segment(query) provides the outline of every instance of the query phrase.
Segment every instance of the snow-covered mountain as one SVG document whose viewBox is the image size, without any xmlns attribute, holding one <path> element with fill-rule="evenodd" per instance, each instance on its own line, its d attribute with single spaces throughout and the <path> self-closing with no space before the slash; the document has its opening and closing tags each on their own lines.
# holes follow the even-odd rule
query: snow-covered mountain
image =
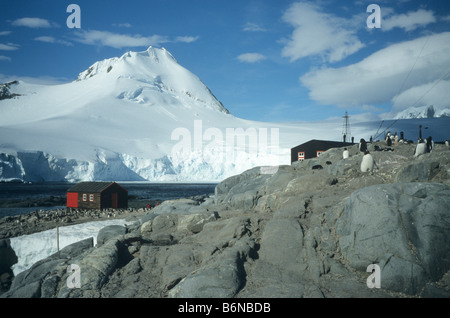
<svg viewBox="0 0 450 318">
<path fill-rule="evenodd" d="M 197 76 L 179 64 L 167 50 L 151 47 L 142 52 L 129 52 L 119 57 L 97 62 L 80 74 L 75 81 L 60 85 L 39 85 L 16 81 L 0 85 L 0 180 L 55 181 L 105 180 L 110 181 L 220 181 L 227 177 L 256 166 L 276 166 L 282 164 L 290 164 L 290 148 L 312 139 L 342 140 L 342 118 L 312 123 L 264 123 L 245 120 L 234 117 L 200 80 Z M 356 139 L 370 137 L 379 125 L 379 121 L 373 125 L 355 125 L 351 130 Z"/>
<path fill-rule="evenodd" d="M 433 118 L 446 117 L 450 117 L 450 109 L 444 108 L 437 108 L 432 105 L 425 105 L 427 106 L 410 107 L 404 110 L 397 113 L 393 118 L 396 119 L 402 119 L 423 118 Z"/>
<path fill-rule="evenodd" d="M 239 173 L 255 164 L 277 164 L 277 154 L 267 151 L 263 154 L 251 151 L 239 148 L 238 142 L 226 142 L 226 129 L 233 129 L 234 135 L 244 136 L 250 132 L 255 132 L 259 138 L 269 138 L 266 144 L 270 146 L 270 125 L 242 120 L 231 115 L 197 76 L 181 66 L 167 50 L 150 47 L 144 52 L 129 52 L 119 57 L 97 62 L 79 75 L 76 81 L 61 85 L 36 85 L 18 81 L 0 85 L 0 179 L 19 179 L 31 181 L 124 180 L 181 181 L 219 180 L 231 174 Z M 225 155 L 231 144 L 233 158 Z"/>
</svg>

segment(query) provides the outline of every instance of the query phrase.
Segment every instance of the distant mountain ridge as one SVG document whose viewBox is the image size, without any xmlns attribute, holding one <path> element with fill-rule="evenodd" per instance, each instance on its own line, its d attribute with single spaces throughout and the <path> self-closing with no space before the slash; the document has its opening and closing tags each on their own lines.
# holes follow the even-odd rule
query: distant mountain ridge
<svg viewBox="0 0 450 318">
<path fill-rule="evenodd" d="M 400 112 L 392 119 L 401 119 L 424 118 L 431 118 L 446 117 L 450 117 L 450 109 L 446 108 L 437 108 L 433 105 L 426 105 L 428 106 L 410 107 Z"/>
</svg>

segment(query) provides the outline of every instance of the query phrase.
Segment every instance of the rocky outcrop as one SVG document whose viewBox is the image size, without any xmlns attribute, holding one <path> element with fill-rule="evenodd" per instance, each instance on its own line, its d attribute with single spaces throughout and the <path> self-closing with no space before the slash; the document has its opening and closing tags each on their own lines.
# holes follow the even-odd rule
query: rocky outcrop
<svg viewBox="0 0 450 318">
<path fill-rule="evenodd" d="M 21 96 L 18 94 L 9 92 L 12 85 L 17 85 L 18 83 L 18 81 L 13 81 L 11 82 L 0 84 L 0 100 L 9 99 L 16 98 L 14 97 Z"/>
<path fill-rule="evenodd" d="M 1 295 L 0 297 L 29 298 L 33 298 L 40 297 L 44 298 L 57 296 L 59 290 L 64 288 L 66 281 L 63 279 L 67 271 L 67 268 L 77 256 L 93 247 L 93 239 L 89 238 L 70 245 L 43 260 L 37 262 L 29 269 L 17 275 L 13 281 L 9 291 Z"/>
<path fill-rule="evenodd" d="M 428 281 L 437 281 L 450 269 L 450 230 L 447 225 L 449 218 L 448 213 L 450 205 L 450 187 L 441 184 L 425 183 L 397 183 L 372 186 L 353 192 L 347 201 L 343 214 L 337 223 L 337 232 L 343 257 L 349 262 L 350 266 L 360 270 L 365 270 L 368 264 L 380 264 L 384 288 L 409 294 L 418 294 Z"/>
<path fill-rule="evenodd" d="M 0 239 L 0 295 L 4 291 L 8 290 L 12 281 L 13 276 L 13 271 L 11 270 L 11 266 L 17 263 L 18 259 L 10 243 L 10 239 Z"/>
<path fill-rule="evenodd" d="M 217 186 L 213 197 L 199 200 L 194 198 L 166 201 L 128 227 L 107 227 L 98 234 L 98 245 L 64 258 L 54 256 L 40 262 L 14 279 L 13 286 L 3 297 L 219 297 L 450 297 L 450 265 L 449 230 L 450 192 L 448 173 L 450 150 L 438 144 L 432 152 L 413 159 L 414 145 L 395 144 L 392 151 L 374 151 L 374 145 L 369 145 L 378 168 L 368 174 L 358 170 L 362 156 L 356 146 L 349 147 L 350 157 L 342 160 L 342 149 L 330 149 L 317 158 L 279 167 L 274 174 L 263 173 L 258 167 L 224 180 Z M 69 264 L 75 264 L 80 268 L 81 279 L 79 288 L 66 283 L 70 275 L 66 269 Z M 366 270 L 372 263 L 380 267 L 380 288 L 366 283 L 371 273 Z"/>
</svg>

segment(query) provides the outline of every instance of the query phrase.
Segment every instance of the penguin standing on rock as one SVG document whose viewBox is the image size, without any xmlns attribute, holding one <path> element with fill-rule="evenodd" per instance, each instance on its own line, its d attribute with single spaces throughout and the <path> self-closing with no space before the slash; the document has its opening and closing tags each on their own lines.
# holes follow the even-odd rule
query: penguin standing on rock
<svg viewBox="0 0 450 318">
<path fill-rule="evenodd" d="M 362 138 L 360 140 L 359 146 L 359 150 L 364 153 L 365 153 L 365 152 L 367 149 L 367 145 L 366 141 Z"/>
<path fill-rule="evenodd" d="M 421 155 L 426 153 L 427 151 L 427 145 L 421 138 L 418 143 L 415 149 L 414 157 L 416 158 L 417 157 Z"/>
<path fill-rule="evenodd" d="M 373 172 L 374 167 L 377 167 L 373 157 L 372 156 L 367 149 L 366 149 L 363 157 L 361 163 L 361 171 L 364 172 Z"/>
<path fill-rule="evenodd" d="M 343 152 L 343 159 L 345 159 L 349 158 L 349 152 L 347 148 L 345 148 Z"/>
<path fill-rule="evenodd" d="M 427 153 L 431 153 L 434 147 L 434 141 L 433 141 L 431 136 L 429 136 L 426 141 L 427 147 Z"/>
</svg>

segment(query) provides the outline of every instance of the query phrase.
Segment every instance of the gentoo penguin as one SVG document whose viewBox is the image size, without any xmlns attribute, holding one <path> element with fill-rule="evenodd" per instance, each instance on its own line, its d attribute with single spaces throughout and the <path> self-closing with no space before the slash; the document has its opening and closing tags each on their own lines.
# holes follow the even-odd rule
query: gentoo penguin
<svg viewBox="0 0 450 318">
<path fill-rule="evenodd" d="M 445 144 L 448 148 L 449 146 L 449 141 L 447 140 L 445 140 Z"/>
<path fill-rule="evenodd" d="M 346 147 L 343 152 L 343 159 L 345 159 L 349 158 L 349 152 Z"/>
<path fill-rule="evenodd" d="M 426 153 L 427 151 L 427 144 L 422 141 L 424 140 L 419 140 L 418 144 L 416 146 L 414 157 L 417 157 L 421 155 Z"/>
<path fill-rule="evenodd" d="M 364 153 L 365 153 L 365 152 L 367 149 L 367 145 L 366 141 L 362 138 L 360 140 L 359 146 L 359 150 Z"/>
<path fill-rule="evenodd" d="M 386 141 L 387 146 L 389 146 L 389 148 L 392 144 L 392 140 L 390 136 L 391 135 L 387 136 Z"/>
<path fill-rule="evenodd" d="M 427 152 L 430 153 L 431 153 L 434 147 L 434 141 L 433 141 L 431 136 L 429 136 L 426 141 L 427 147 Z"/>
<path fill-rule="evenodd" d="M 369 152 L 370 151 L 366 150 L 361 162 L 361 171 L 364 172 L 372 172 L 374 168 L 375 164 L 375 162 L 372 156 Z"/>
</svg>

